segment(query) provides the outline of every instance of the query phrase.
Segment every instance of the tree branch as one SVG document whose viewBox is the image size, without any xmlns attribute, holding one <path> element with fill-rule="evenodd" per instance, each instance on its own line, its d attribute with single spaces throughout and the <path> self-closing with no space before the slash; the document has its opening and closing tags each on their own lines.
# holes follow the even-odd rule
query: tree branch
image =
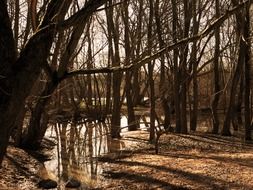
<svg viewBox="0 0 253 190">
<path fill-rule="evenodd" d="M 116 71 L 120 71 L 123 72 L 128 71 L 132 69 L 137 69 L 146 64 L 152 64 L 151 61 L 156 59 L 158 58 L 165 53 L 188 43 L 196 41 L 201 39 L 205 37 L 212 32 L 215 28 L 220 27 L 223 23 L 223 22 L 242 8 L 248 3 L 252 4 L 251 0 L 247 0 L 239 4 L 235 7 L 229 10 L 228 10 L 221 16 L 211 23 L 208 27 L 198 34 L 191 37 L 182 39 L 177 42 L 167 46 L 159 51 L 155 53 L 152 55 L 144 57 L 142 60 L 138 61 L 132 61 L 130 65 L 125 66 L 107 67 L 102 68 L 86 69 L 82 69 L 74 71 L 71 71 L 65 74 L 64 78 L 68 78 L 77 75 L 84 75 L 102 73 L 112 73 Z"/>
<path fill-rule="evenodd" d="M 60 23 L 59 22 L 58 28 L 61 29 L 65 29 L 75 25 L 84 20 L 85 20 L 101 6 L 107 2 L 109 0 L 89 0 L 83 7 L 82 9 L 71 16 L 67 19 Z"/>
</svg>

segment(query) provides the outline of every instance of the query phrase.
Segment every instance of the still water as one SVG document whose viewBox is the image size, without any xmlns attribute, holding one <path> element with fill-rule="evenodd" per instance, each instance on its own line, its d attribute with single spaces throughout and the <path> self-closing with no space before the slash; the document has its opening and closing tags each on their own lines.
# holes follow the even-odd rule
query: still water
<svg viewBox="0 0 253 190">
<path fill-rule="evenodd" d="M 53 141 L 56 145 L 51 152 L 51 160 L 44 162 L 40 168 L 39 175 L 44 179 L 50 178 L 58 182 L 57 190 L 64 190 L 66 182 L 72 179 L 79 181 L 83 185 L 78 189 L 94 188 L 100 184 L 101 180 L 102 168 L 101 163 L 98 162 L 98 157 L 113 152 L 124 149 L 125 147 L 124 143 L 118 139 L 112 139 L 109 137 L 110 129 L 109 130 L 110 121 L 104 122 L 89 122 L 76 124 L 72 123 L 57 123 L 49 128 L 46 133 L 46 138 Z M 145 116 L 139 117 L 140 128 L 145 129 L 148 125 L 149 117 Z M 121 124 L 121 133 L 123 136 L 127 129 L 127 118 L 122 115 Z"/>
<path fill-rule="evenodd" d="M 120 142 L 118 142 L 118 146 L 111 146 L 112 142 L 107 136 L 108 132 L 109 134 L 107 123 L 86 123 L 77 125 L 73 124 L 57 124 L 49 128 L 46 135 L 49 139 L 54 141 L 56 144 L 52 152 L 52 159 L 44 163 L 44 166 L 42 166 L 41 174 L 58 182 L 58 189 L 65 189 L 64 184 L 69 180 L 73 179 L 77 180 L 82 183 L 82 187 L 78 189 L 85 189 L 88 187 L 96 187 L 100 180 L 98 176 L 102 173 L 102 169 L 100 164 L 98 163 L 97 158 L 103 154 L 113 151 L 120 148 Z"/>
</svg>

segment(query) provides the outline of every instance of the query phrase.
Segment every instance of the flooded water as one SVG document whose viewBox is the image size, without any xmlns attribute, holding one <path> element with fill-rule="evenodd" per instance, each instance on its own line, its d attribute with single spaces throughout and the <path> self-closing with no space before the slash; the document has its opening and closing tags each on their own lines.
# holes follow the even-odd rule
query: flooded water
<svg viewBox="0 0 253 190">
<path fill-rule="evenodd" d="M 53 151 L 53 156 L 52 160 L 45 162 L 44 165 L 45 166 L 41 171 L 42 175 L 47 176 L 52 179 L 58 181 L 58 189 L 65 189 L 64 184 L 69 180 L 73 179 L 77 180 L 82 183 L 82 187 L 78 189 L 86 189 L 86 187 L 95 187 L 100 180 L 98 176 L 102 173 L 102 169 L 100 164 L 98 163 L 97 158 L 101 155 L 110 152 L 115 151 L 122 148 L 120 142 L 120 140 L 116 141 L 111 141 L 108 137 L 108 127 L 106 123 L 87 123 L 78 125 L 70 124 L 57 124 L 49 128 L 47 132 L 46 136 L 51 139 L 57 144 Z"/>
<path fill-rule="evenodd" d="M 68 180 L 74 179 L 82 183 L 80 189 L 94 188 L 101 182 L 102 178 L 100 177 L 103 171 L 101 164 L 98 161 L 98 157 L 107 153 L 117 151 L 125 148 L 124 143 L 120 140 L 112 140 L 108 135 L 110 131 L 109 128 L 109 123 L 97 123 L 91 122 L 81 124 L 59 123 L 52 126 L 47 130 L 46 137 L 55 142 L 56 144 L 52 152 L 53 156 L 51 160 L 45 162 L 41 167 L 39 175 L 44 178 L 49 178 L 58 182 L 57 190 L 66 190 L 65 186 Z M 146 130 L 149 126 L 149 117 L 143 114 L 144 115 L 139 116 L 140 129 Z M 122 134 L 127 131 L 127 122 L 127 118 L 123 115 L 121 122 Z M 201 120 L 201 125 L 203 126 L 205 131 L 207 131 L 210 125 L 210 120 Z"/>
</svg>

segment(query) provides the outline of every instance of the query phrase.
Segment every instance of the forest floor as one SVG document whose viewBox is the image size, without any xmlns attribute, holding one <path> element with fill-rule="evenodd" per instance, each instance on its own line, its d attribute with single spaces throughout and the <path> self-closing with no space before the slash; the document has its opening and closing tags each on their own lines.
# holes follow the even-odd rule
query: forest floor
<svg viewBox="0 0 253 190">
<path fill-rule="evenodd" d="M 3 162 L 2 167 L 0 170 L 0 190 L 34 190 L 40 179 L 38 175 L 38 170 L 40 165 L 39 161 L 29 155 L 28 153 L 21 149 L 16 148 L 11 145 L 10 145 L 7 150 L 7 154 L 4 159 Z"/>
<path fill-rule="evenodd" d="M 137 190 L 160 189 L 168 190 L 173 189 L 193 189 L 206 190 L 210 189 L 221 190 L 233 190 L 231 189 L 249 190 L 253 190 L 253 144 L 242 142 L 242 140 L 236 137 L 225 137 L 204 133 L 197 133 L 185 135 L 171 133 L 162 135 L 160 139 L 160 146 L 159 155 L 155 154 L 154 145 L 148 143 L 148 132 L 142 131 L 137 132 L 128 132 L 122 141 L 126 143 L 126 148 L 130 143 L 133 149 L 122 151 L 113 156 L 104 157 L 101 161 L 107 163 L 107 170 L 105 170 L 103 175 L 107 182 L 103 185 L 104 189 L 122 190 L 125 189 Z"/>
<path fill-rule="evenodd" d="M 133 132 L 126 132 L 120 140 L 121 145 L 126 149 L 114 152 L 99 158 L 99 162 L 102 163 L 103 170 L 103 174 L 99 177 L 100 181 L 96 189 L 125 190 L 139 190 L 158 189 L 163 190 L 178 189 L 192 189 L 207 190 L 209 189 L 222 190 L 242 189 L 249 190 L 253 189 L 253 144 L 244 142 L 240 139 L 236 137 L 225 137 L 204 133 L 197 133 L 185 135 L 171 133 L 162 135 L 160 139 L 159 155 L 155 154 L 154 145 L 148 142 L 148 131 L 137 131 Z M 31 157 L 24 151 L 10 146 L 6 157 L 0 170 L 0 190 L 16 190 L 35 189 L 39 179 L 37 172 L 40 163 Z"/>
</svg>

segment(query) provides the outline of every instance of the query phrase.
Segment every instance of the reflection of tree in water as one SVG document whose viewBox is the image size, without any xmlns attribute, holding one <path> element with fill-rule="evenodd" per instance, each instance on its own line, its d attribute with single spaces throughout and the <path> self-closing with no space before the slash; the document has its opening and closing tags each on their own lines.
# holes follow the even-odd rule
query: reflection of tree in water
<svg viewBox="0 0 253 190">
<path fill-rule="evenodd" d="M 98 162 L 97 156 L 98 157 L 104 154 L 112 153 L 112 155 L 125 147 L 124 142 L 120 139 L 112 139 L 110 136 L 110 117 L 107 117 L 104 122 L 98 121 L 77 120 L 75 123 L 75 119 L 67 122 L 57 123 L 54 128 L 57 141 L 58 155 L 58 165 L 57 169 L 58 171 L 57 175 L 60 183 L 65 182 L 72 179 L 75 179 L 89 186 L 93 187 L 97 182 L 99 174 L 102 173 L 102 169 Z M 138 123 L 143 128 L 149 127 L 149 117 L 145 115 L 138 115 Z M 122 134 L 124 137 L 124 130 L 128 128 L 126 125 L 122 130 Z M 51 161 L 55 162 L 56 160 Z"/>
<path fill-rule="evenodd" d="M 67 151 L 67 144 L 66 140 L 67 136 L 66 134 L 67 130 L 67 125 L 65 122 L 64 125 L 63 123 L 59 129 L 60 135 L 59 134 L 60 146 L 60 152 L 59 150 L 60 155 L 57 157 L 61 158 L 60 162 L 58 162 L 62 164 L 62 172 L 61 176 L 63 180 L 67 180 L 68 176 L 68 166 L 67 162 L 68 158 Z M 58 171 L 60 171 L 60 168 L 58 168 Z"/>
<path fill-rule="evenodd" d="M 105 153 L 109 151 L 108 145 L 107 136 L 109 130 L 106 123 L 98 122 L 100 123 L 88 122 L 82 123 L 77 124 L 74 122 L 70 124 L 66 123 L 56 124 L 56 132 L 58 144 L 58 176 L 60 180 L 66 181 L 73 178 L 78 180 L 84 183 L 89 183 L 97 179 L 98 172 L 99 168 L 97 159 L 95 158 L 102 154 L 100 153 Z"/>
</svg>

